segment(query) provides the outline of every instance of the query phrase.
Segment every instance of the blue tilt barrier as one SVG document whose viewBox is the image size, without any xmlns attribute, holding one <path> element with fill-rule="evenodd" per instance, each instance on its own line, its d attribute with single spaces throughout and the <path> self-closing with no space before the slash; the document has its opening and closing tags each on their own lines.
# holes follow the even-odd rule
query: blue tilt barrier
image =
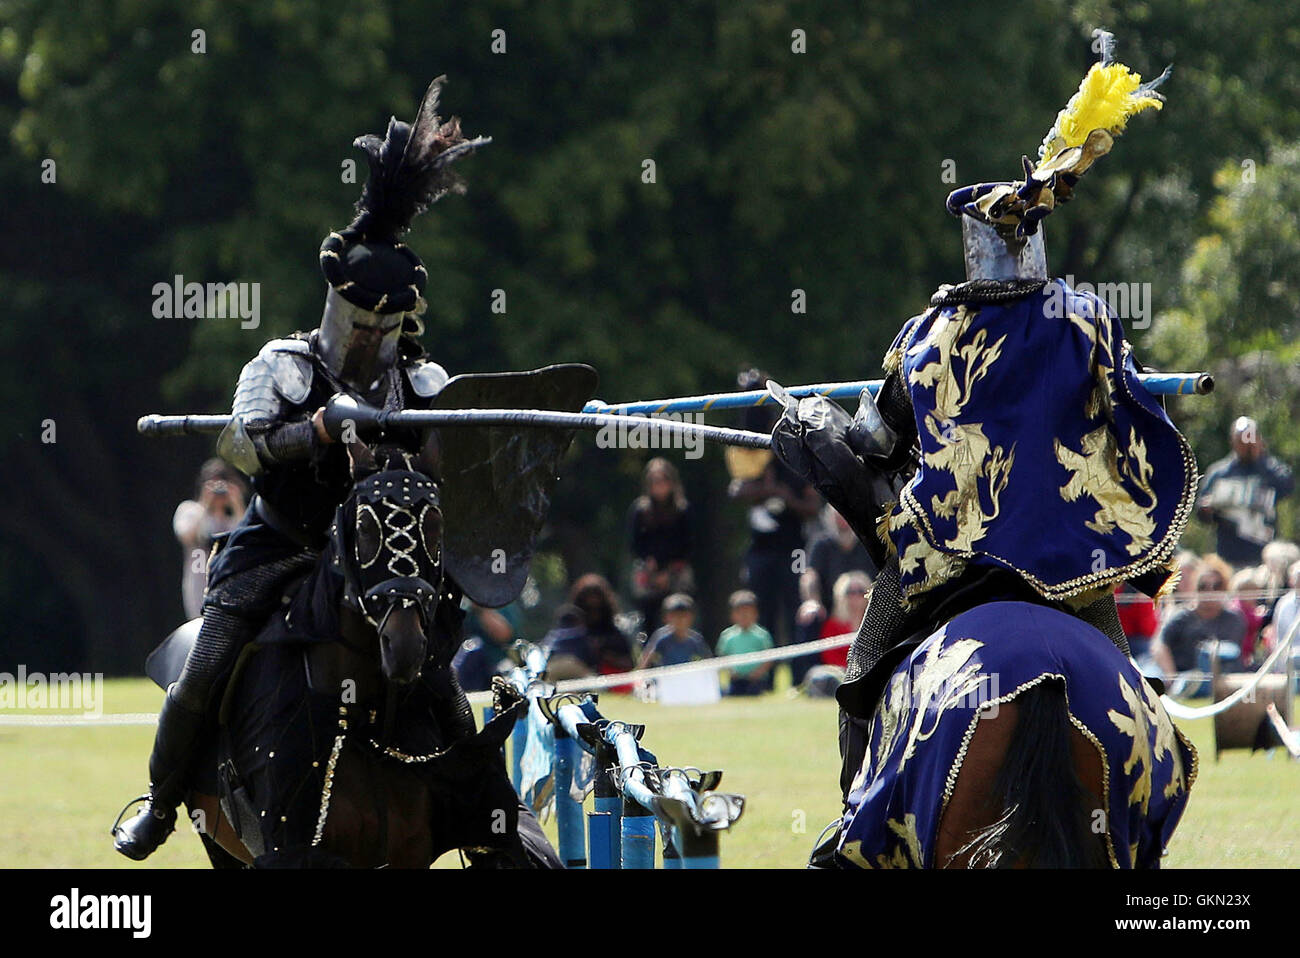
<svg viewBox="0 0 1300 958">
<path fill-rule="evenodd" d="M 555 811 L 559 836 L 559 854 L 566 868 L 587 868 L 582 804 L 571 796 L 575 768 L 581 751 L 579 744 L 557 727 L 555 737 L 554 790 Z"/>
<path fill-rule="evenodd" d="M 615 838 L 613 831 L 612 818 L 609 812 L 594 811 L 587 814 L 588 830 L 588 867 L 593 870 L 608 870 L 613 868 L 613 845 Z"/>
<path fill-rule="evenodd" d="M 599 869 L 654 869 L 656 845 L 661 843 L 663 868 L 674 869 L 720 868 L 719 837 L 742 816 L 744 796 L 716 791 L 723 772 L 661 766 L 656 756 L 639 744 L 645 727 L 608 719 L 598 712 L 596 694 L 555 694 L 555 686 L 545 680 L 546 653 L 527 643 L 517 643 L 514 650 L 517 667 L 503 682 L 530 703 L 511 734 L 511 768 L 516 790 L 540 804 L 539 796 L 552 795 L 558 835 L 558 854 L 567 867 Z M 594 807 L 584 818 L 584 796 L 591 793 Z M 490 708 L 484 710 L 485 722 L 494 714 Z M 522 763 L 527 748 L 528 766 Z"/>
<path fill-rule="evenodd" d="M 653 869 L 655 861 L 655 844 L 656 822 L 652 813 L 628 800 L 622 819 L 621 842 L 621 868 L 629 870 L 636 869 Z"/>
</svg>

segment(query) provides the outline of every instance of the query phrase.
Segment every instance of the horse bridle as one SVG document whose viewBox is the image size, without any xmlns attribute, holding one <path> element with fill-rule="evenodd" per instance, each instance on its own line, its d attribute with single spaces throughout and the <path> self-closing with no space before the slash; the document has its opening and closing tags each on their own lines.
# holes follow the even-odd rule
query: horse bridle
<svg viewBox="0 0 1300 958">
<path fill-rule="evenodd" d="M 371 475 L 357 482 L 350 498 L 355 514 L 349 517 L 347 501 L 338 508 L 330 532 L 335 558 L 345 582 L 343 600 L 377 630 L 381 630 L 397 603 L 391 601 L 378 619 L 372 610 L 373 604 L 383 597 L 413 601 L 420 610 L 422 628 L 430 623 L 439 598 L 440 584 L 430 583 L 419 577 L 420 563 L 415 554 L 422 548 L 425 556 L 441 569 L 441 542 L 427 542 L 426 525 L 430 508 L 441 514 L 437 483 L 419 473 L 402 470 L 385 470 Z M 364 521 L 372 522 L 379 542 L 372 555 L 362 556 L 360 537 L 357 527 Z M 366 589 L 360 579 L 360 572 L 373 567 L 382 560 L 389 577 Z M 343 561 L 349 553 L 343 530 L 353 526 L 351 561 Z"/>
</svg>

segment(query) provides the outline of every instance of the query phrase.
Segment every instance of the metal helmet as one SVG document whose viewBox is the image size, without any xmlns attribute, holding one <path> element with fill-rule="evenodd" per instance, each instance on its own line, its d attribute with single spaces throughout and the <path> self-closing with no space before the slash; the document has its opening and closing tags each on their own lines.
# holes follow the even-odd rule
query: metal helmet
<svg viewBox="0 0 1300 958">
<path fill-rule="evenodd" d="M 327 367 L 336 377 L 363 394 L 369 392 L 383 372 L 395 364 L 398 353 L 398 342 L 403 330 L 405 313 L 383 313 L 365 309 L 349 301 L 332 286 L 327 293 L 315 346 L 316 351 Z"/>
<path fill-rule="evenodd" d="M 443 76 L 430 83 L 412 125 L 391 117 L 384 137 L 366 134 L 353 142 L 366 152 L 370 172 L 357 206 L 357 215 L 345 229 L 329 233 L 320 249 L 320 265 L 329 287 L 315 348 L 327 365 L 342 381 L 364 391 L 396 360 L 398 341 L 404 328 L 417 334 L 421 326 L 415 316 L 422 308 L 428 273 L 417 255 L 400 240 L 413 219 L 448 192 L 464 192 L 463 184 L 451 169 L 452 162 L 491 142 L 488 137 L 466 138 L 461 132 L 458 117 L 443 121 L 437 114 Z"/>
<path fill-rule="evenodd" d="M 967 280 L 1046 280 L 1048 275 L 1043 229 L 1038 229 L 1032 235 L 1017 237 L 1013 231 L 1005 231 L 969 216 L 962 216 L 963 250 Z"/>
</svg>

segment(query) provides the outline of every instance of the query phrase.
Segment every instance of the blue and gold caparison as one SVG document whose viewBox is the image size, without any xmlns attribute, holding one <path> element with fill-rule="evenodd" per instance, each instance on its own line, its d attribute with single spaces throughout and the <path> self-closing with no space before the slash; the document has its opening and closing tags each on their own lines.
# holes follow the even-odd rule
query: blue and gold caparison
<svg viewBox="0 0 1300 958">
<path fill-rule="evenodd" d="M 1077 292 L 1060 279 L 1048 282 L 1038 293 L 1005 304 L 938 306 L 908 321 L 894 342 L 885 365 L 900 368 L 911 397 L 919 434 L 921 465 L 887 517 L 888 537 L 899 558 L 902 593 L 908 602 L 974 566 L 999 566 L 1016 572 L 1040 594 L 1081 608 L 1125 580 L 1168 577 L 1170 560 L 1191 511 L 1198 479 L 1194 453 L 1158 403 L 1143 387 L 1121 324 L 1095 295 Z"/>
</svg>

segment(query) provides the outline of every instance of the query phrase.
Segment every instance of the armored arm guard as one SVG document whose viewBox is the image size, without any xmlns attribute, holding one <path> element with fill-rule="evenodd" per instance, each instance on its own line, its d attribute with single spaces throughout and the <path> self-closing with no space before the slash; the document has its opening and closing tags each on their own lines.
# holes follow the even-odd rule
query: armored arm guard
<svg viewBox="0 0 1300 958">
<path fill-rule="evenodd" d="M 875 529 L 879 518 L 914 471 L 913 449 L 917 436 L 910 400 L 897 370 L 887 376 L 878 401 L 863 389 L 857 413 L 851 418 L 843 408 L 822 396 L 795 401 L 778 388 L 772 390 L 786 410 L 772 431 L 774 452 L 794 471 L 806 477 L 849 524 L 879 569 L 858 635 L 849 652 L 845 680 L 836 694 L 841 706 L 839 717 L 839 744 L 842 762 L 840 784 L 845 801 L 865 754 L 869 728 L 866 719 L 874 702 L 874 687 L 866 687 L 866 674 L 885 652 L 905 637 L 898 564 Z"/>
<path fill-rule="evenodd" d="M 248 475 L 254 475 L 267 465 L 308 458 L 316 451 L 318 440 L 310 420 L 284 421 L 308 397 L 313 377 L 313 368 L 309 344 L 304 340 L 287 339 L 270 341 L 242 370 L 235 390 L 231 421 L 218 439 L 217 450 L 219 455 Z"/>
<path fill-rule="evenodd" d="M 910 475 L 915 431 L 903 390 L 903 409 L 892 409 L 889 404 L 901 401 L 887 380 L 880 406 L 865 388 L 860 397 L 858 412 L 852 417 L 836 403 L 819 395 L 795 401 L 778 386 L 769 386 L 785 407 L 785 412 L 772 430 L 773 450 L 787 466 L 810 483 L 843 516 L 868 551 L 877 568 L 885 566 L 887 551 L 876 531 L 876 522 Z"/>
</svg>

